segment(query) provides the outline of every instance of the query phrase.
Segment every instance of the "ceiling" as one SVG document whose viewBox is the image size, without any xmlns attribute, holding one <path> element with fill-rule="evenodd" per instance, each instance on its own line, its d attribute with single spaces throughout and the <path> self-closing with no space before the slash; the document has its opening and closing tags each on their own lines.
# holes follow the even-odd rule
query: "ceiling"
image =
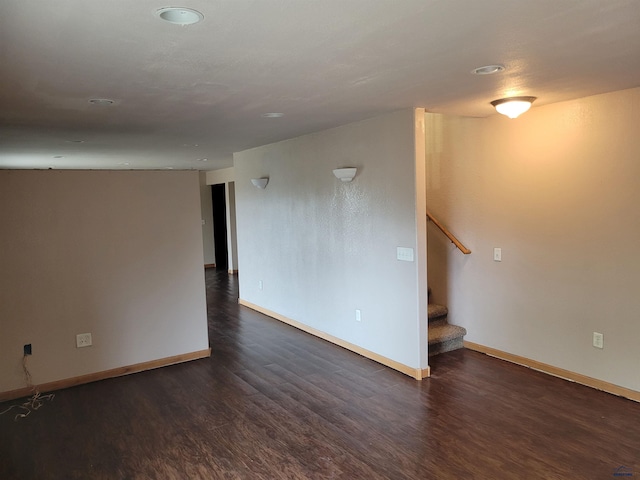
<svg viewBox="0 0 640 480">
<path fill-rule="evenodd" d="M 55 0 L 3 0 L 0 6 L 0 168 L 121 169 L 186 169 L 209 170 L 232 166 L 232 153 L 408 107 L 425 107 L 428 111 L 473 116 L 494 115 L 490 100 L 515 95 L 538 96 L 534 106 L 640 86 L 640 1 L 630 0 L 180 0 L 178 6 L 196 9 L 205 16 L 202 22 L 184 27 L 159 20 L 156 10 L 171 5 L 162 0 Z M 497 75 L 471 75 L 471 69 L 498 62 L 507 68 Z M 92 98 L 113 99 L 113 105 L 102 106 L 89 103 Z M 282 118 L 263 118 L 269 112 L 283 112 Z"/>
</svg>

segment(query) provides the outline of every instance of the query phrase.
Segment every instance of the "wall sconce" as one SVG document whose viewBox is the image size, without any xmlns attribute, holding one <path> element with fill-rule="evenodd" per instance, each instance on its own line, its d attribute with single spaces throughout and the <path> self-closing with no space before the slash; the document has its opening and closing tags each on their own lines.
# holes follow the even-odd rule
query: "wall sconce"
<svg viewBox="0 0 640 480">
<path fill-rule="evenodd" d="M 520 97 L 514 97 L 501 99 L 490 102 L 496 109 L 500 113 L 507 116 L 512 119 L 516 118 L 523 113 L 528 111 L 536 97 L 530 96 L 522 96 Z"/>
<path fill-rule="evenodd" d="M 355 176 L 358 168 L 352 167 L 346 168 L 339 168 L 333 170 L 334 175 L 343 182 L 351 182 Z"/>
<path fill-rule="evenodd" d="M 263 177 L 261 178 L 255 178 L 251 179 L 252 184 L 256 187 L 260 189 L 265 189 L 269 181 L 269 177 Z"/>
</svg>

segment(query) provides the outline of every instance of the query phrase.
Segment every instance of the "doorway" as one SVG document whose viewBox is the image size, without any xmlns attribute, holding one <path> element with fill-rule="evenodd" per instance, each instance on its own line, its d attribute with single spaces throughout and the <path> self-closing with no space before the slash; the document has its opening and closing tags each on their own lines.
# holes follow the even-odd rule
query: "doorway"
<svg viewBox="0 0 640 480">
<path fill-rule="evenodd" d="M 228 256 L 227 233 L 226 203 L 225 192 L 225 184 L 211 185 L 213 218 L 214 240 L 214 245 L 216 265 L 217 269 L 228 270 Z"/>
</svg>

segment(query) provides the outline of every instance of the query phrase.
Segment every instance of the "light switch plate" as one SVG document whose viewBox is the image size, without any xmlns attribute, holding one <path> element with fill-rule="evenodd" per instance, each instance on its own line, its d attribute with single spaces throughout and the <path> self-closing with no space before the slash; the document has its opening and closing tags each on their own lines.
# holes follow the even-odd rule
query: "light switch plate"
<svg viewBox="0 0 640 480">
<path fill-rule="evenodd" d="M 413 248 L 405 247 L 397 247 L 397 260 L 404 261 L 413 262 L 414 260 L 414 252 Z"/>
</svg>

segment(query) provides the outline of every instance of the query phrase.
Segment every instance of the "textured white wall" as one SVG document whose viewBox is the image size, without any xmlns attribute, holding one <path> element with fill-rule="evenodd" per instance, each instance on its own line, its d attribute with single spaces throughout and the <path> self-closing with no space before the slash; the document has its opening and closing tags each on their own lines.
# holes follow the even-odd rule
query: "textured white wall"
<svg viewBox="0 0 640 480">
<path fill-rule="evenodd" d="M 396 246 L 416 248 L 419 234 L 416 225 L 416 191 L 414 145 L 414 110 L 405 110 L 353 124 L 234 154 L 241 299 L 252 303 L 413 368 L 421 368 L 421 349 L 426 353 L 426 343 L 419 338 L 424 315 L 419 312 L 419 288 L 417 262 L 403 262 L 396 259 Z M 346 166 L 358 167 L 358 172 L 352 183 L 342 183 L 333 176 L 332 169 Z M 260 190 L 252 186 L 250 179 L 265 175 L 271 177 L 267 189 Z M 361 309 L 362 322 L 355 322 L 355 309 Z M 263 290 L 259 290 L 259 281 L 263 281 Z M 425 253 L 416 251 L 416 257 Z"/>
<path fill-rule="evenodd" d="M 233 272 L 238 270 L 237 239 L 236 210 L 235 187 L 235 182 L 227 182 L 225 190 L 226 207 L 227 229 L 228 271 Z"/>
<path fill-rule="evenodd" d="M 211 187 L 206 182 L 206 172 L 200 172 L 199 176 L 200 184 L 201 212 L 201 219 L 205 222 L 202 226 L 202 236 L 203 246 L 204 264 L 215 264 L 215 252 L 214 241 L 212 199 Z"/>
<path fill-rule="evenodd" d="M 206 173 L 206 181 L 207 185 L 214 185 L 216 184 L 233 182 L 235 179 L 235 174 L 233 166 L 228 168 L 223 169 L 208 171 Z"/>
<path fill-rule="evenodd" d="M 496 115 L 484 119 L 458 118 L 427 114 L 428 208 L 454 231 L 474 252 L 468 256 L 460 255 L 440 234 L 429 228 L 429 277 L 436 300 L 449 305 L 452 322 L 468 327 L 467 340 L 640 391 L 640 350 L 636 344 L 640 336 L 640 255 L 636 252 L 640 237 L 640 222 L 638 218 L 640 166 L 640 88 L 535 108 L 515 121 Z M 592 348 L 592 332 L 604 333 L 604 350 Z M 492 262 L 493 247 L 502 247 L 503 262 Z"/>
<path fill-rule="evenodd" d="M 208 344 L 198 172 L 24 171 L 0 170 L 0 320 L 0 392 L 25 387 L 21 364 L 24 343 L 32 343 L 33 353 L 29 365 L 35 383 L 44 383 L 206 349 Z M 92 332 L 94 346 L 78 350 L 75 345 L 75 334 Z"/>
</svg>

